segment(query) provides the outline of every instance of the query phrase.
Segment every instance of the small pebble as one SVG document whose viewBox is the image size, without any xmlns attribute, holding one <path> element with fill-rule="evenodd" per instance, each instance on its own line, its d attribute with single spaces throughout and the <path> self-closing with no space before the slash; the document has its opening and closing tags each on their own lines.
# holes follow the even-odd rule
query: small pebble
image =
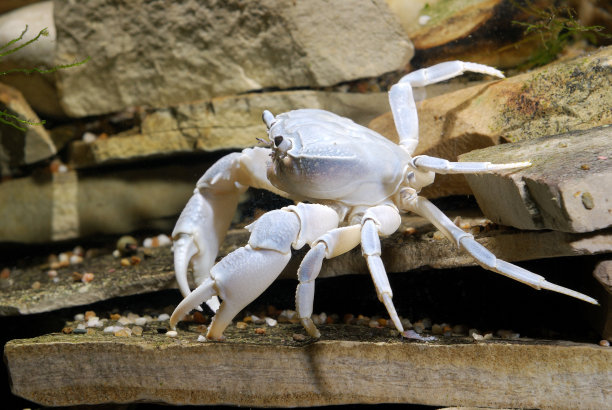
<svg viewBox="0 0 612 410">
<path fill-rule="evenodd" d="M 83 261 L 83 257 L 79 255 L 74 255 L 74 254 L 70 256 L 69 261 L 71 265 L 81 264 Z"/>
<path fill-rule="evenodd" d="M 94 274 L 90 272 L 87 272 L 83 274 L 81 280 L 84 283 L 89 283 L 93 281 L 94 279 Z"/>
<path fill-rule="evenodd" d="M 259 317 L 255 315 L 251 315 L 251 319 L 252 323 L 257 324 L 261 324 L 265 323 L 265 321 L 264 319 Z"/>
<path fill-rule="evenodd" d="M 355 318 L 353 314 L 348 313 L 343 316 L 343 323 L 345 324 L 349 324 L 353 323 L 353 322 Z"/>
<path fill-rule="evenodd" d="M 178 334 L 177 331 L 171 330 L 167 332 L 166 331 L 166 336 L 174 338 L 175 336 L 176 338 Z"/>
<path fill-rule="evenodd" d="M 489 340 L 493 339 L 493 334 L 491 333 L 486 333 L 483 337 L 484 340 Z"/>
<path fill-rule="evenodd" d="M 438 231 L 436 231 L 433 235 L 433 239 L 437 240 L 441 240 L 445 238 L 444 234 L 442 232 Z"/>
<path fill-rule="evenodd" d="M 110 319 L 116 321 L 120 319 L 121 317 L 121 315 L 119 314 L 111 314 L 110 317 Z"/>
<path fill-rule="evenodd" d="M 159 321 L 165 321 L 170 319 L 170 315 L 166 314 L 167 313 L 163 313 L 159 315 L 157 319 Z"/>
<path fill-rule="evenodd" d="M 72 277 L 73 281 L 77 282 L 82 280 L 83 276 L 80 272 L 75 271 L 72 273 Z"/>
<path fill-rule="evenodd" d="M 73 328 L 69 327 L 65 327 L 62 329 L 62 333 L 66 334 L 70 334 L 73 333 Z"/>
<path fill-rule="evenodd" d="M 123 267 L 127 267 L 131 265 L 130 260 L 126 258 L 122 258 L 120 262 L 121 266 Z"/>
<path fill-rule="evenodd" d="M 403 233 L 405 235 L 412 235 L 416 233 L 418 231 L 413 227 L 409 227 L 405 229 Z"/>
<path fill-rule="evenodd" d="M 8 279 L 10 276 L 11 270 L 8 268 L 3 268 L 1 272 L 0 273 L 0 279 Z"/>
<path fill-rule="evenodd" d="M 120 325 L 125 325 L 132 324 L 133 322 L 133 321 L 126 317 L 121 316 L 118 320 L 118 323 L 122 324 Z"/>
<path fill-rule="evenodd" d="M 168 236 L 164 234 L 161 234 L 157 236 L 157 238 L 160 247 L 172 245 L 172 240 Z"/>
<path fill-rule="evenodd" d="M 144 317 L 140 317 L 134 320 L 134 324 L 138 326 L 143 326 L 147 323 L 147 319 Z"/>
<path fill-rule="evenodd" d="M 36 282 L 32 283 L 31 287 L 33 290 L 37 290 L 40 289 L 41 285 L 42 284 L 38 281 L 34 281 Z"/>
<path fill-rule="evenodd" d="M 96 313 L 93 311 L 86 311 L 83 318 L 86 320 L 89 320 L 91 318 L 96 317 Z"/>
<path fill-rule="evenodd" d="M 118 331 L 123 329 L 123 326 L 114 325 L 112 326 L 108 326 L 103 329 L 103 332 L 106 333 L 113 333 L 118 332 Z"/>
<path fill-rule="evenodd" d="M 57 278 L 58 274 L 57 270 L 52 269 L 47 271 L 47 276 L 51 279 Z"/>
<path fill-rule="evenodd" d="M 90 132 L 85 132 L 82 136 L 82 141 L 87 144 L 90 144 L 96 141 L 97 137 L 94 133 Z"/>
<path fill-rule="evenodd" d="M 256 328 L 255 331 L 255 333 L 261 335 L 265 335 L 266 333 L 266 329 L 262 328 Z"/>
<path fill-rule="evenodd" d="M 271 327 L 272 327 L 276 326 L 278 322 L 274 319 L 269 317 L 265 317 L 264 319 L 267 325 Z"/>
<path fill-rule="evenodd" d="M 143 328 L 139 326 L 133 326 L 131 329 L 133 335 L 138 336 L 142 336 L 143 330 Z"/>
<path fill-rule="evenodd" d="M 437 335 L 441 335 L 443 334 L 443 330 L 442 326 L 438 324 L 434 324 L 433 326 L 432 324 L 432 334 Z"/>
<path fill-rule="evenodd" d="M 78 245 L 73 249 L 72 253 L 76 255 L 83 256 L 85 253 L 84 248 L 81 246 Z"/>
<path fill-rule="evenodd" d="M 425 329 L 425 328 L 424 324 L 420 321 L 413 323 L 413 329 L 418 333 L 422 333 Z"/>
<path fill-rule="evenodd" d="M 460 336 L 464 336 L 467 334 L 467 330 L 466 326 L 460 324 L 458 325 L 453 326 L 452 330 L 452 334 L 455 335 Z"/>
<path fill-rule="evenodd" d="M 115 332 L 114 331 L 114 336 L 121 337 L 130 337 L 131 335 L 131 330 L 128 328 L 122 328 L 122 329 Z"/>
<path fill-rule="evenodd" d="M 236 323 L 236 327 L 239 329 L 244 329 L 248 327 L 246 326 L 248 326 L 246 322 L 240 321 Z"/>
<path fill-rule="evenodd" d="M 77 321 L 83 321 L 85 319 L 85 315 L 80 313 L 81 314 L 75 314 L 74 316 L 74 320 Z M 95 314 L 94 315 L 95 317 Z"/>
<path fill-rule="evenodd" d="M 601 340 L 600 340 L 599 344 L 600 346 L 609 347 L 610 345 L 610 341 L 609 341 L 605 339 Z"/>
<path fill-rule="evenodd" d="M 131 264 L 133 265 L 137 265 L 141 262 L 141 258 L 137 256 L 132 256 L 130 259 Z"/>
<path fill-rule="evenodd" d="M 198 342 L 206 342 L 207 340 L 205 336 L 203 335 L 199 335 L 197 339 Z"/>
<path fill-rule="evenodd" d="M 590 166 L 587 164 L 583 164 L 579 167 L 583 170 L 590 170 Z"/>
<path fill-rule="evenodd" d="M 87 329 L 81 328 L 76 328 L 78 329 L 74 329 L 73 333 L 76 334 L 85 334 L 87 333 Z"/>
<path fill-rule="evenodd" d="M 298 341 L 303 341 L 307 339 L 307 336 L 302 334 L 294 333 L 292 336 L 293 340 Z"/>
<path fill-rule="evenodd" d="M 369 327 L 372 328 L 380 328 L 380 324 L 379 323 L 377 320 L 370 320 L 368 324 Z"/>
<path fill-rule="evenodd" d="M 121 255 L 121 254 L 119 250 L 115 250 L 112 252 L 112 256 L 115 258 L 119 258 Z"/>
<path fill-rule="evenodd" d="M 484 339 L 484 336 L 481 335 L 475 332 L 471 334 L 472 338 L 477 341 L 480 341 Z"/>
</svg>

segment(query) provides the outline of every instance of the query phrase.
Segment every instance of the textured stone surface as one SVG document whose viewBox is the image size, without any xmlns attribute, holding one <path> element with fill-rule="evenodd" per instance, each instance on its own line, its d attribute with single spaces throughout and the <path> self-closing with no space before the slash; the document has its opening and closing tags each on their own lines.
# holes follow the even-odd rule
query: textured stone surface
<svg viewBox="0 0 612 410">
<path fill-rule="evenodd" d="M 389 110 L 387 93 L 371 93 L 367 94 L 303 90 L 298 91 L 253 93 L 228 97 L 220 97 L 204 102 L 184 104 L 169 108 L 151 111 L 145 117 L 139 129 L 129 131 L 122 135 L 87 143 L 80 141 L 73 142 L 71 147 L 70 162 L 75 167 L 89 166 L 117 160 L 132 160 L 136 158 L 182 152 L 223 150 L 249 147 L 257 144 L 256 137 L 266 138 L 266 129 L 261 117 L 263 110 L 267 109 L 276 114 L 300 108 L 316 108 L 325 109 L 350 118 L 364 126 L 373 118 Z"/>
<path fill-rule="evenodd" d="M 567 61 L 559 62 L 530 72 L 505 79 L 474 86 L 425 100 L 417 105 L 419 112 L 419 143 L 415 154 L 425 154 L 455 161 L 460 154 L 504 142 L 513 142 L 575 130 L 582 130 L 612 123 L 612 47 L 605 47 L 592 54 Z M 424 196 L 428 196 L 430 189 L 441 190 L 446 195 L 471 193 L 463 176 L 438 175 L 433 186 L 422 191 Z M 387 113 L 371 122 L 369 126 L 393 140 L 398 139 L 391 114 Z"/>
<path fill-rule="evenodd" d="M 173 260 L 170 248 L 158 248 L 150 257 L 143 257 L 138 266 L 122 267 L 119 260 L 107 255 L 84 259 L 82 264 L 58 269 L 59 282 L 55 283 L 48 279 L 45 266 L 33 266 L 15 271 L 10 276 L 11 286 L 0 287 L 0 315 L 32 314 L 92 303 L 116 297 L 152 292 L 177 286 L 174 279 Z M 612 251 L 612 231 L 593 234 L 569 234 L 561 232 L 521 232 L 509 229 L 494 229 L 476 235 L 477 240 L 500 258 L 509 261 L 521 261 L 573 255 L 587 255 Z M 460 251 L 446 239 L 436 239 L 435 229 L 421 217 L 404 216 L 403 225 L 417 230 L 413 235 L 404 235 L 403 230 L 382 241 L 382 259 L 388 272 L 404 272 L 420 268 L 451 268 L 476 265 L 474 261 L 467 253 Z M 357 248 L 348 253 L 324 262 L 319 277 L 324 278 L 356 273 L 369 275 L 361 250 Z M 249 233 L 243 229 L 229 231 L 218 256 L 223 256 L 248 242 Z M 294 279 L 299 265 L 305 253 L 304 248 L 292 259 L 280 277 Z M 87 285 L 74 280 L 72 274 L 75 270 L 94 273 L 95 279 Z M 482 217 L 462 218 L 462 223 L 469 223 L 476 228 Z M 37 289 L 33 289 L 32 284 L 37 281 L 43 284 Z M 100 220 L 100 223 L 114 223 L 109 220 Z"/>
<path fill-rule="evenodd" d="M 609 187 L 612 180 L 612 126 L 603 126 L 585 131 L 578 131 L 511 144 L 505 144 L 471 152 L 460 157 L 460 161 L 490 161 L 494 163 L 514 162 L 529 160 L 533 166 L 516 172 L 481 175 L 465 175 L 480 207 L 488 218 L 496 222 L 524 229 L 552 229 L 570 232 L 588 232 L 612 226 L 612 192 Z"/>
<path fill-rule="evenodd" d="M 392 337 L 385 328 L 378 332 L 369 331 L 360 339 L 354 328 L 344 330 L 344 326 L 327 326 L 322 340 L 298 342 L 291 339 L 297 325 L 282 325 L 269 329 L 264 337 L 236 329 L 224 343 L 202 343 L 196 341 L 198 333 L 180 330 L 177 338 L 173 339 L 147 328 L 141 337 L 118 337 L 98 331 L 91 335 L 49 335 L 33 339 L 20 339 L 7 342 L 4 352 L 15 394 L 46 406 L 140 402 L 162 402 L 172 404 L 227 404 L 243 406 L 308 406 L 363 403 L 405 403 L 506 408 L 606 408 L 612 400 L 612 349 L 595 345 L 564 342 L 508 341 L 491 341 L 476 343 L 470 338 L 460 338 L 452 342 L 411 342 Z"/>
<path fill-rule="evenodd" d="M 83 54 L 95 57 L 86 65 L 57 73 L 58 84 L 62 97 L 62 105 L 70 116 L 81 116 L 111 112 L 135 105 L 162 107 L 191 101 L 267 88 L 320 87 L 360 78 L 377 76 L 387 72 L 403 68 L 412 55 L 412 47 L 401 27 L 382 0 L 368 2 L 344 1 L 331 6 L 323 0 L 296 2 L 289 0 L 262 0 L 247 2 L 202 2 L 187 0 L 175 2 L 170 6 L 142 0 L 129 2 L 119 7 L 113 1 L 97 0 L 85 2 L 56 1 L 54 7 L 57 41 L 56 63 L 64 64 Z"/>
<path fill-rule="evenodd" d="M 10 169 L 40 161 L 56 154 L 56 148 L 48 133 L 42 125 L 26 125 L 11 119 L 7 119 L 22 128 L 26 128 L 25 132 L 6 124 L 0 124 L 0 174 L 8 174 Z M 40 119 L 27 103 L 19 91 L 7 85 L 0 84 L 0 109 L 23 120 L 39 123 Z"/>
<path fill-rule="evenodd" d="M 0 202 L 1 225 L 0 242 L 42 243 L 104 233 L 122 233 L 144 228 L 171 230 L 177 215 L 191 196 L 195 182 L 209 164 L 204 161 L 194 164 L 168 165 L 131 170 L 99 171 L 94 174 L 78 174 L 74 171 L 66 174 L 46 174 L 6 181 L 0 184 L 0 198 L 8 198 Z"/>
</svg>

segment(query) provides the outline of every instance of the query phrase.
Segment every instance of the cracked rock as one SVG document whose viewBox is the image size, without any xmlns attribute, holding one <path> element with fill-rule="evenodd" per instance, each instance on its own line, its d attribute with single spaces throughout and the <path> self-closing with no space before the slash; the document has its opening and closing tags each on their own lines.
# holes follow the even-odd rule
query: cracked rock
<svg viewBox="0 0 612 410">
<path fill-rule="evenodd" d="M 460 161 L 489 161 L 495 163 L 530 161 L 532 166 L 516 172 L 476 175 L 465 175 L 480 207 L 488 218 L 498 223 L 525 229 L 551 229 L 568 232 L 589 232 L 612 226 L 612 192 L 609 185 L 612 180 L 612 126 L 603 126 L 583 131 L 577 131 L 511 144 L 505 144 L 471 152 L 460 156 Z"/>
</svg>

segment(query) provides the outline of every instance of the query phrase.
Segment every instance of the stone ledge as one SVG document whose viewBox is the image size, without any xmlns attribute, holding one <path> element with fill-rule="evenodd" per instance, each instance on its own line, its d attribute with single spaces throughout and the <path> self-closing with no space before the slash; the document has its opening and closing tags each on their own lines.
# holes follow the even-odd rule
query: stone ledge
<svg viewBox="0 0 612 410">
<path fill-rule="evenodd" d="M 517 408 L 605 408 L 612 400 L 612 349 L 588 344 L 526 340 L 474 342 L 471 338 L 444 338 L 434 342 L 407 341 L 391 336 L 389 329 L 358 330 L 356 326 L 330 325 L 322 327 L 323 340 L 296 342 L 292 337 L 293 332 L 302 332 L 300 325 L 287 325 L 270 328 L 264 336 L 230 327 L 227 342 L 196 342 L 198 333 L 181 330 L 175 340 L 148 330 L 142 337 L 121 338 L 99 332 L 89 335 L 68 335 L 54 334 L 32 339 L 14 340 L 7 343 L 4 352 L 15 394 L 46 406 L 140 402 L 201 405 L 224 404 L 244 406 L 306 406 L 363 403 L 413 403 L 439 405 Z"/>
</svg>

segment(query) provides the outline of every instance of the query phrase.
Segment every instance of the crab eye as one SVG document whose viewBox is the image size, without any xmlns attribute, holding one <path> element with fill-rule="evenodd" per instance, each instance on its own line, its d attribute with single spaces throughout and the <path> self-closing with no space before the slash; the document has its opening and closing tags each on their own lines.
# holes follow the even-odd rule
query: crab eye
<svg viewBox="0 0 612 410">
<path fill-rule="evenodd" d="M 274 143 L 276 147 L 278 147 L 282 144 L 283 140 L 283 137 L 281 136 L 277 136 L 275 137 L 274 138 Z"/>
</svg>

